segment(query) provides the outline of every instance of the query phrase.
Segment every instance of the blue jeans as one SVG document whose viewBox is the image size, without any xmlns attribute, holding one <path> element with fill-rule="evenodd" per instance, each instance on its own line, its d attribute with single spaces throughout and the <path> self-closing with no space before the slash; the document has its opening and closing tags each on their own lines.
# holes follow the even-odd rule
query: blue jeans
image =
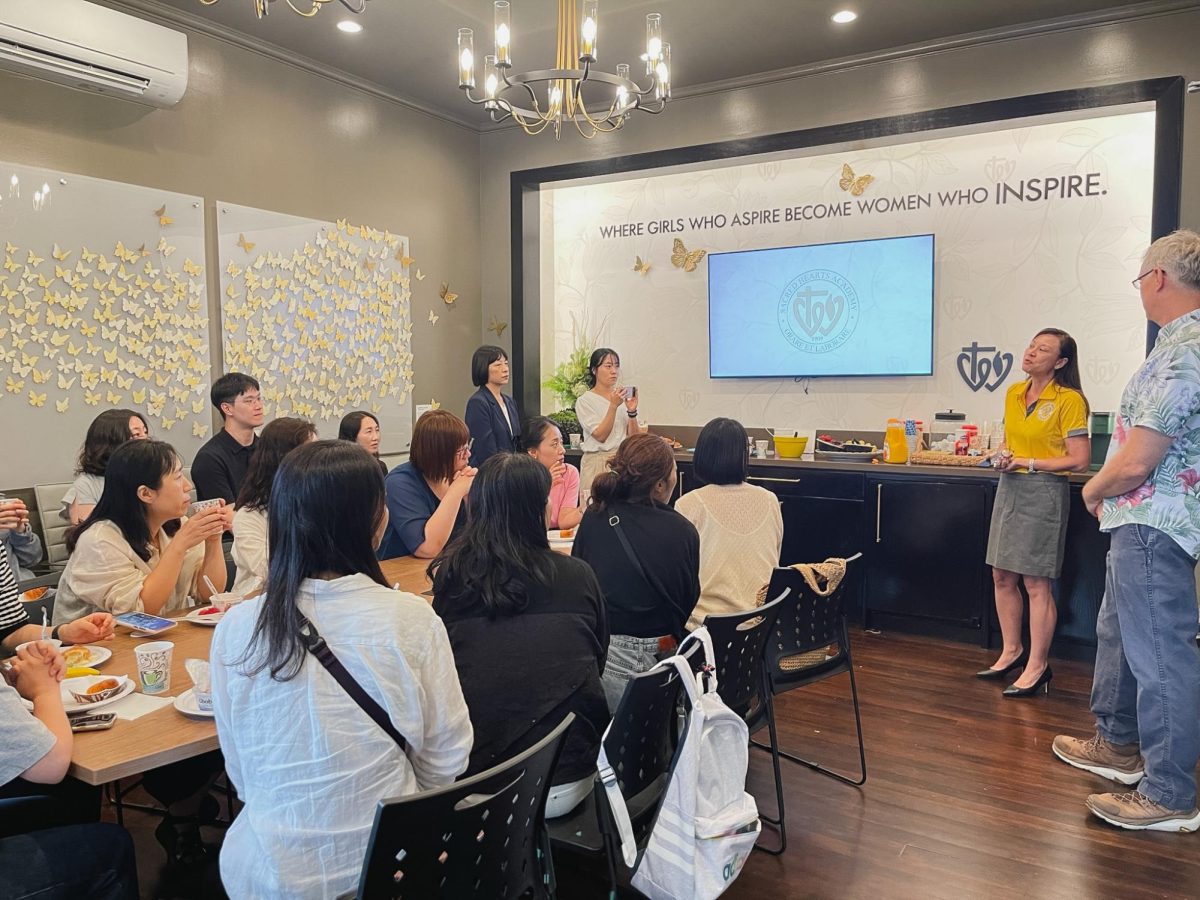
<svg viewBox="0 0 1200 900">
<path fill-rule="evenodd" d="M 1172 810 L 1190 810 L 1196 806 L 1195 770 L 1200 752 L 1200 653 L 1196 646 L 1196 561 L 1165 533 L 1148 526 L 1133 524 L 1114 529 L 1107 559 L 1106 588 L 1097 620 L 1097 652 L 1090 704 L 1101 736 L 1116 744 L 1140 743 L 1146 773 L 1137 790 L 1147 798 Z"/>
<path fill-rule="evenodd" d="M 114 824 L 90 824 L 36 831 L 0 840 L 0 895 L 3 899 L 76 897 L 88 900 L 137 900 L 139 895 L 132 840 L 125 830 Z"/>
<path fill-rule="evenodd" d="M 608 705 L 610 714 L 615 713 L 628 681 L 635 675 L 646 672 L 664 657 L 659 651 L 659 638 L 642 638 L 625 635 L 610 635 L 606 665 L 601 680 Z"/>
</svg>

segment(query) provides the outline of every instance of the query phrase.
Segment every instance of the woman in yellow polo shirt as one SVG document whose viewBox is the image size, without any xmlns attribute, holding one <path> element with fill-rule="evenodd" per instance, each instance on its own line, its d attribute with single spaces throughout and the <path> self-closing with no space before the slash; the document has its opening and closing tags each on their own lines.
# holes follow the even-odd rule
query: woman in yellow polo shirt
<svg viewBox="0 0 1200 900">
<path fill-rule="evenodd" d="M 1048 690 L 1052 675 L 1047 656 L 1058 618 L 1050 582 L 1061 573 L 1069 506 L 1068 473 L 1087 469 L 1091 452 L 1087 426 L 1088 404 L 1081 390 L 1076 340 L 1060 329 L 1044 329 L 1036 334 L 1023 355 L 1022 367 L 1028 378 L 1008 389 L 1005 401 L 1005 446 L 1009 454 L 995 458 L 1002 473 L 995 497 L 986 560 L 992 567 L 997 614 L 1003 637 L 1003 650 L 995 665 L 976 674 L 981 679 L 1004 680 L 1012 672 L 1023 667 L 1022 675 L 1003 691 L 1004 697 L 1024 697 Z M 1030 648 L 1026 659 L 1022 642 L 1023 601 L 1018 587 L 1023 579 L 1030 604 Z"/>
</svg>

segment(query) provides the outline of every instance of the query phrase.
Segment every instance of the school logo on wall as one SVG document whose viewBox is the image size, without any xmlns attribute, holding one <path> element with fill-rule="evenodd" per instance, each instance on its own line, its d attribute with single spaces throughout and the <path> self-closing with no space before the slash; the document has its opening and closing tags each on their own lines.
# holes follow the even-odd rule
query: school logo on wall
<svg viewBox="0 0 1200 900">
<path fill-rule="evenodd" d="M 825 353 L 843 346 L 854 333 L 860 317 L 860 303 L 853 285 L 840 273 L 827 269 L 817 269 L 803 273 L 790 281 L 781 293 L 777 306 L 777 321 L 784 336 L 795 348 L 808 353 Z"/>
<path fill-rule="evenodd" d="M 968 346 L 963 348 L 957 359 L 957 367 L 961 378 L 974 393 L 984 388 L 992 393 L 999 388 L 1011 371 L 1014 358 L 1012 353 L 1000 353 L 995 346 L 980 346 L 976 340 Z"/>
</svg>

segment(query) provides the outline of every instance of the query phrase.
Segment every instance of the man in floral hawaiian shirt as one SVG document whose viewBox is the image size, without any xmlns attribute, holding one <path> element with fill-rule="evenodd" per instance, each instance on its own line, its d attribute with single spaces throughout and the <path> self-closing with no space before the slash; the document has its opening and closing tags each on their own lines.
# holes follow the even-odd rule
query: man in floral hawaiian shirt
<svg viewBox="0 0 1200 900">
<path fill-rule="evenodd" d="M 1147 317 L 1161 327 L 1155 347 L 1124 389 L 1114 435 L 1103 469 L 1083 487 L 1083 502 L 1111 535 L 1105 595 L 1097 619 L 1097 651 L 1091 700 L 1097 731 L 1089 741 L 1058 735 L 1052 751 L 1066 763 L 1138 789 L 1128 792 L 1089 795 L 1086 806 L 1101 819 L 1124 828 L 1190 833 L 1200 828 L 1195 772 L 1200 750 L 1200 654 L 1196 646 L 1196 560 L 1200 550 L 1200 234 L 1181 230 L 1155 241 L 1145 255 L 1140 276 L 1135 279 Z"/>
</svg>

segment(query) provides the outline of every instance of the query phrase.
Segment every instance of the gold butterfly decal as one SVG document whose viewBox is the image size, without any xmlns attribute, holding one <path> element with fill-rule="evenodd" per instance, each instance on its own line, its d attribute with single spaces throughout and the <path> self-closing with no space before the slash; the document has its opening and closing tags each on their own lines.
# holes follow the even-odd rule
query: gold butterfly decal
<svg viewBox="0 0 1200 900">
<path fill-rule="evenodd" d="M 131 263 L 135 262 L 139 258 L 138 251 L 130 250 L 124 246 L 123 242 L 118 241 L 115 248 L 114 253 L 118 259 Z M 112 270 L 108 270 L 110 274 Z M 105 267 L 101 266 L 102 270 Z"/>
<path fill-rule="evenodd" d="M 244 235 L 240 233 L 239 235 L 239 239 L 236 243 L 236 245 L 244 250 L 246 254 L 250 254 L 256 245 L 254 242 L 248 242 Z"/>
<path fill-rule="evenodd" d="M 67 258 L 72 252 L 68 250 L 65 251 L 61 249 L 57 243 L 53 243 L 52 258 L 61 262 L 65 262 Z"/>
<path fill-rule="evenodd" d="M 132 392 L 131 398 L 136 405 L 140 405 L 144 403 L 146 398 L 146 388 L 141 389 Z"/>
<path fill-rule="evenodd" d="M 160 226 L 167 226 L 173 224 L 174 219 L 166 214 L 166 203 L 152 213 L 158 218 Z"/>
<path fill-rule="evenodd" d="M 645 276 L 649 271 L 652 265 L 647 261 L 643 261 L 639 254 L 636 258 L 635 264 L 633 267 L 633 271 Z"/>
<path fill-rule="evenodd" d="M 177 248 L 173 245 L 169 245 L 165 237 L 161 237 L 156 248 L 157 252 L 161 253 L 164 257 L 168 257 L 175 252 Z"/>
<path fill-rule="evenodd" d="M 8 392 L 15 394 L 20 393 L 24 388 L 25 383 L 23 379 L 19 380 L 9 375 L 6 379 L 6 388 Z"/>
<path fill-rule="evenodd" d="M 36 256 L 32 250 L 27 250 L 27 264 L 30 266 L 39 266 L 44 262 L 44 258 Z"/>
<path fill-rule="evenodd" d="M 847 191 L 856 197 L 861 196 L 865 190 L 875 179 L 872 175 L 857 176 L 849 164 L 843 164 L 839 186 L 843 191 Z"/>
<path fill-rule="evenodd" d="M 69 408 L 70 401 L 69 397 L 64 399 L 55 401 L 56 411 L 61 414 L 67 412 Z"/>
<path fill-rule="evenodd" d="M 97 253 L 90 251 L 85 245 L 81 250 L 81 256 L 84 262 L 95 262 L 97 258 Z"/>
<path fill-rule="evenodd" d="M 10 255 L 18 252 L 19 248 L 11 243 L 6 241 L 5 244 L 5 252 Z"/>
<path fill-rule="evenodd" d="M 428 316 L 428 320 L 432 325 L 436 325 L 440 317 L 433 312 L 433 310 L 430 310 Z"/>
<path fill-rule="evenodd" d="M 98 405 L 101 399 L 101 395 L 99 392 L 85 391 L 84 398 L 85 403 L 92 406 Z"/>
<path fill-rule="evenodd" d="M 500 321 L 494 316 L 492 316 L 492 320 L 488 330 L 493 331 L 499 339 L 503 334 L 509 323 Z"/>
<path fill-rule="evenodd" d="M 395 255 L 395 260 L 400 262 L 401 266 L 406 268 L 412 265 L 415 261 L 415 259 L 406 255 L 404 248 L 400 248 Z"/>
<path fill-rule="evenodd" d="M 418 281 L 423 281 L 426 276 L 420 271 L 419 267 L 416 271 L 415 276 Z"/>
<path fill-rule="evenodd" d="M 70 389 L 73 385 L 76 379 L 75 377 L 67 378 L 62 374 L 59 374 L 57 381 L 58 387 L 59 389 L 66 390 Z"/>
<path fill-rule="evenodd" d="M 201 274 L 202 268 L 190 259 L 186 259 L 184 262 L 183 267 L 184 272 L 190 276 L 197 276 Z"/>
<path fill-rule="evenodd" d="M 205 437 L 207 434 L 209 425 L 199 422 L 193 422 L 192 433 L 194 437 Z"/>
<path fill-rule="evenodd" d="M 108 403 L 114 405 L 121 403 L 122 395 L 110 389 L 106 391 L 106 398 Z"/>
<path fill-rule="evenodd" d="M 450 291 L 449 286 L 447 282 L 443 282 L 439 291 L 439 295 L 447 305 L 451 305 L 457 300 L 459 295 Z"/>
<path fill-rule="evenodd" d="M 35 384 L 45 384 L 50 378 L 51 370 L 40 370 L 35 368 L 31 370 L 30 374 Z"/>
<path fill-rule="evenodd" d="M 698 250 L 688 251 L 681 239 L 675 237 L 671 257 L 672 264 L 676 268 L 680 268 L 689 273 L 695 271 L 698 265 L 707 254 L 707 250 Z"/>
<path fill-rule="evenodd" d="M 38 408 L 43 407 L 47 398 L 47 394 L 44 391 L 42 394 L 38 394 L 33 390 L 31 389 L 28 394 L 28 401 L 30 405 Z"/>
</svg>

